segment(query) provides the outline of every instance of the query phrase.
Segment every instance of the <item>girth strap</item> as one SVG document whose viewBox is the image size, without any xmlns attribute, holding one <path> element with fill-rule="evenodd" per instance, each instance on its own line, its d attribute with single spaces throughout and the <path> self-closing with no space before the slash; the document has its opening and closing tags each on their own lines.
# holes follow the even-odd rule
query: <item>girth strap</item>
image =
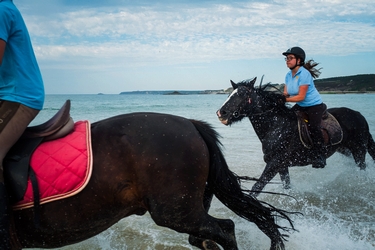
<svg viewBox="0 0 375 250">
<path fill-rule="evenodd" d="M 32 184 L 33 191 L 34 197 L 34 222 L 36 229 L 39 229 L 40 227 L 40 194 L 39 187 L 36 175 L 34 171 L 30 165 L 29 170 L 29 174 L 30 180 Z"/>
</svg>

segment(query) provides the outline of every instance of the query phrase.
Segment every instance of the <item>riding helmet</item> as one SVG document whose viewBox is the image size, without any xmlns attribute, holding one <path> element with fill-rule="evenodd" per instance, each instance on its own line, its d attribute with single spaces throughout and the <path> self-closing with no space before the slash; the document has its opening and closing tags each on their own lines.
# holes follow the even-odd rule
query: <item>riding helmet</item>
<svg viewBox="0 0 375 250">
<path fill-rule="evenodd" d="M 305 53 L 303 49 L 299 47 L 292 47 L 287 50 L 287 51 L 282 53 L 282 55 L 286 56 L 290 54 L 292 54 L 301 59 L 301 62 L 304 62 L 305 61 L 305 57 L 306 57 Z"/>
</svg>

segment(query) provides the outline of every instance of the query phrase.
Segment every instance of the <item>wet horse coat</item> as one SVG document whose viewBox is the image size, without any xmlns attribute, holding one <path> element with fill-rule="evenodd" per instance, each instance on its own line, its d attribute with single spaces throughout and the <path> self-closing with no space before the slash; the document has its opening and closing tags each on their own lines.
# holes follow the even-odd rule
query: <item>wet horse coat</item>
<svg viewBox="0 0 375 250">
<path fill-rule="evenodd" d="M 221 151 L 217 133 L 206 123 L 166 114 L 148 113 L 132 113 L 110 118 L 91 124 L 93 163 L 92 177 L 86 187 L 79 193 L 69 198 L 44 204 L 40 208 L 40 226 L 38 229 L 33 222 L 34 208 L 13 211 L 14 226 L 21 246 L 29 248 L 55 248 L 83 241 L 105 230 L 123 218 L 133 214 L 142 215 L 148 211 L 156 224 L 190 235 L 189 242 L 202 250 L 204 245 L 217 243 L 225 249 L 238 249 L 234 231 L 234 224 L 231 220 L 215 218 L 207 214 L 213 194 L 229 208 L 243 218 L 256 224 L 271 240 L 271 249 L 284 249 L 283 236 L 280 232 L 281 227 L 275 223 L 275 217 L 281 217 L 290 221 L 286 213 L 254 198 L 241 188 L 240 183 L 241 178 L 229 170 Z"/>
</svg>

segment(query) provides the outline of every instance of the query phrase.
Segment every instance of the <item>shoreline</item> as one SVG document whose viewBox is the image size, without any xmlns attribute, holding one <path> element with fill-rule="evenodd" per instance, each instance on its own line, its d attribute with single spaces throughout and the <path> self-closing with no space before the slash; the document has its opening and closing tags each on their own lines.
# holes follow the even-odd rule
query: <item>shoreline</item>
<svg viewBox="0 0 375 250">
<path fill-rule="evenodd" d="M 334 90 L 330 91 L 319 91 L 320 94 L 375 94 L 375 91 L 343 91 Z"/>
</svg>

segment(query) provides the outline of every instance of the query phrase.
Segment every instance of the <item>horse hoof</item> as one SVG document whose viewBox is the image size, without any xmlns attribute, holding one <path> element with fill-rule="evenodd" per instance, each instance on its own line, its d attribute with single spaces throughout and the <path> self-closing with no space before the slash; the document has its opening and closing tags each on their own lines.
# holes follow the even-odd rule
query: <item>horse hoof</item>
<svg viewBox="0 0 375 250">
<path fill-rule="evenodd" d="M 312 167 L 315 168 L 324 168 L 325 166 L 325 164 L 312 164 Z"/>
<path fill-rule="evenodd" d="M 257 199 L 258 195 L 259 197 L 260 192 L 258 191 L 250 191 L 249 194 L 251 196 L 256 199 Z"/>
<path fill-rule="evenodd" d="M 220 249 L 216 243 L 214 241 L 210 240 L 204 240 L 202 244 L 204 249 L 207 250 L 220 250 Z"/>
</svg>

